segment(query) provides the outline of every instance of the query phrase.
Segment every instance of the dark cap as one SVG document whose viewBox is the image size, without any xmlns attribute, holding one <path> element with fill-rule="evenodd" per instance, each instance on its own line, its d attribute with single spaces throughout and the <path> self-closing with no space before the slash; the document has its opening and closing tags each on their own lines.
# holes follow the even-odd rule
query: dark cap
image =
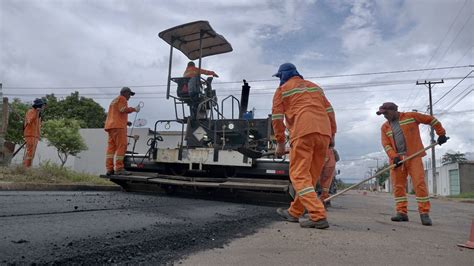
<svg viewBox="0 0 474 266">
<path fill-rule="evenodd" d="M 126 92 L 129 92 L 131 96 L 134 96 L 135 95 L 135 91 L 134 93 L 129 87 L 123 87 L 120 92 L 120 94 L 122 94 Z"/>
<path fill-rule="evenodd" d="M 375 113 L 378 115 L 384 114 L 385 112 L 389 110 L 398 111 L 398 107 L 395 103 L 391 102 L 385 102 L 380 106 L 378 111 Z"/>
<path fill-rule="evenodd" d="M 276 77 L 281 77 L 283 71 L 297 70 L 294 64 L 290 63 L 285 63 L 279 66 L 278 72 L 271 76 Z"/>
<path fill-rule="evenodd" d="M 35 99 L 32 106 L 35 107 L 40 107 L 44 105 L 45 104 L 42 99 L 38 98 L 36 99 Z"/>
</svg>

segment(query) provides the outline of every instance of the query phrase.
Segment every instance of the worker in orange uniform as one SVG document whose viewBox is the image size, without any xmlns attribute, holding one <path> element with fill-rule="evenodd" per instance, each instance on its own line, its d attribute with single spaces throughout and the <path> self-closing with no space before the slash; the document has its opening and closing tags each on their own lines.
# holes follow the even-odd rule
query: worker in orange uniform
<svg viewBox="0 0 474 266">
<path fill-rule="evenodd" d="M 329 145 L 331 146 L 327 149 L 326 158 L 321 174 L 319 182 L 321 190 L 320 200 L 323 202 L 326 208 L 330 206 L 330 201 L 324 202 L 329 196 L 329 191 L 335 175 L 336 162 L 339 160 L 339 156 L 333 145 Z"/>
<path fill-rule="evenodd" d="M 189 63 L 188 61 L 187 67 L 183 75 L 183 77 L 187 77 L 190 78 L 198 76 L 201 74 L 208 75 L 206 76 L 220 77 L 213 71 L 207 70 L 200 68 L 196 67 L 194 62 L 190 61 Z"/>
<path fill-rule="evenodd" d="M 280 78 L 280 85 L 274 94 L 272 112 L 272 123 L 277 143 L 276 155 L 281 157 L 285 152 L 285 131 L 288 127 L 290 140 L 290 179 L 296 193 L 293 201 L 288 209 L 277 208 L 277 213 L 284 219 L 291 222 L 299 222 L 301 227 L 324 229 L 329 227 L 326 217 L 326 212 L 322 202 L 318 198 L 314 188 L 321 173 L 329 144 L 334 141 L 336 130 L 335 114 L 331 105 L 325 96 L 323 91 L 318 85 L 303 79 L 293 64 L 285 63 L 280 66 L 275 76 Z M 303 215 L 306 208 L 310 219 L 297 219 Z"/>
<path fill-rule="evenodd" d="M 389 158 L 391 163 L 397 165 L 390 172 L 393 184 L 394 195 L 396 204 L 396 215 L 391 218 L 392 221 L 399 222 L 408 221 L 407 209 L 408 203 L 406 195 L 407 175 L 411 176 L 420 215 L 422 225 L 432 226 L 432 222 L 429 216 L 430 204 L 428 192 L 424 178 L 424 169 L 422 161 L 422 157 L 426 155 L 425 152 L 403 163 L 400 163 L 403 159 L 423 149 L 423 145 L 421 139 L 418 124 L 424 124 L 431 125 L 439 136 L 437 142 L 441 145 L 447 141 L 446 132 L 439 121 L 435 117 L 415 112 L 398 112 L 398 107 L 395 103 L 389 102 L 385 102 L 375 114 L 379 115 L 383 114 L 387 121 L 381 126 L 381 142 Z"/>
<path fill-rule="evenodd" d="M 120 175 L 129 175 L 129 172 L 125 171 L 123 162 L 125 153 L 127 148 L 127 130 L 128 114 L 134 112 L 140 112 L 140 106 L 134 107 L 128 107 L 128 100 L 136 93 L 127 87 L 123 87 L 120 92 L 120 95 L 113 100 L 109 106 L 107 117 L 105 124 L 105 130 L 108 134 L 108 145 L 106 155 L 106 164 L 107 176 L 115 174 Z M 114 169 L 114 155 L 115 157 L 115 172 Z"/>
<path fill-rule="evenodd" d="M 202 110 L 198 111 L 198 107 L 200 102 L 201 92 L 200 74 L 211 76 L 206 81 L 208 88 L 212 81 L 212 77 L 220 77 L 213 71 L 204 69 L 196 67 L 194 62 L 190 61 L 187 65 L 187 67 L 183 75 L 183 77 L 191 78 L 188 82 L 188 89 L 189 95 L 192 100 L 191 106 L 191 117 L 196 118 L 198 117 L 198 113 L 203 112 Z"/>
<path fill-rule="evenodd" d="M 41 114 L 44 104 L 43 99 L 35 99 L 32 106 L 27 112 L 25 116 L 24 127 L 24 138 L 26 146 L 23 162 L 24 167 L 31 167 L 35 154 L 38 142 L 40 138 L 41 126 Z"/>
</svg>

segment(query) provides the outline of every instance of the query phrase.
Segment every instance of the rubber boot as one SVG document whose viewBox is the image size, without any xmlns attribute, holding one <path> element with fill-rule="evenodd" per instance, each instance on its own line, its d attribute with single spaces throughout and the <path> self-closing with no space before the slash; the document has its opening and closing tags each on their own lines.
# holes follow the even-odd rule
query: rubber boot
<svg viewBox="0 0 474 266">
<path fill-rule="evenodd" d="M 429 226 L 433 225 L 432 224 L 432 222 L 431 218 L 430 218 L 428 213 L 423 213 L 425 214 L 420 214 L 420 217 L 422 225 Z"/>
<path fill-rule="evenodd" d="M 290 215 L 287 209 L 279 208 L 276 211 L 280 217 L 281 217 L 285 220 L 289 222 L 298 222 L 298 218 Z"/>
<path fill-rule="evenodd" d="M 397 212 L 395 216 L 391 217 L 391 221 L 398 222 L 405 222 L 409 221 L 407 214 Z"/>
<path fill-rule="evenodd" d="M 301 227 L 304 228 L 310 228 L 325 229 L 329 227 L 329 224 L 326 219 L 322 219 L 317 221 L 314 221 L 310 219 L 306 219 L 308 220 L 302 220 L 299 222 Z"/>
</svg>

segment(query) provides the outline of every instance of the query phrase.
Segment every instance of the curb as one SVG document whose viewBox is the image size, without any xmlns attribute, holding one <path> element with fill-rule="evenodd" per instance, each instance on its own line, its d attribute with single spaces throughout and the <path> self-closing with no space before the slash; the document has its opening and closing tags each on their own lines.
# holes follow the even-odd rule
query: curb
<svg viewBox="0 0 474 266">
<path fill-rule="evenodd" d="M 116 185 L 101 185 L 79 184 L 61 184 L 39 183 L 26 183 L 4 182 L 0 182 L 0 191 L 118 191 L 122 190 L 120 186 Z"/>
</svg>

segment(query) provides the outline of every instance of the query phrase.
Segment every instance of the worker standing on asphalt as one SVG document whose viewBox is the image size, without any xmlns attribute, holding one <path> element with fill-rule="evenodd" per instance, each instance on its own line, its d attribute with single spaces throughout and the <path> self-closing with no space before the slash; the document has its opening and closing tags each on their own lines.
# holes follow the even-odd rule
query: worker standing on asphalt
<svg viewBox="0 0 474 266">
<path fill-rule="evenodd" d="M 305 210 L 308 210 L 309 219 L 299 221 L 301 227 L 314 227 L 320 229 L 324 229 L 329 227 L 326 217 L 326 212 L 322 202 L 318 198 L 314 188 L 320 176 L 329 144 L 334 142 L 334 138 L 336 131 L 335 115 L 332 107 L 319 86 L 302 78 L 293 64 L 285 63 L 280 66 L 275 76 L 280 78 L 280 85 L 274 94 L 272 112 L 272 123 L 277 143 L 276 155 L 281 157 L 285 152 L 285 129 L 288 128 L 290 139 L 290 179 L 296 193 L 293 201 L 288 209 L 277 209 L 277 213 L 286 220 L 292 222 L 298 222 L 298 218 L 302 216 Z"/>
<path fill-rule="evenodd" d="M 323 201 L 329 197 L 330 188 L 332 183 L 334 179 L 335 174 L 336 162 L 339 161 L 339 156 L 333 145 L 331 145 L 327 150 L 326 156 L 326 160 L 322 170 L 319 182 L 321 191 L 320 199 L 324 204 L 326 208 L 330 206 L 330 201 L 326 202 Z"/>
<path fill-rule="evenodd" d="M 396 215 L 391 218 L 392 221 L 399 222 L 408 221 L 407 209 L 408 205 L 406 194 L 407 176 L 411 176 L 420 215 L 421 223 L 428 226 L 433 225 L 429 216 L 430 204 L 428 192 L 424 178 L 424 169 L 422 161 L 422 157 L 427 154 L 424 152 L 412 159 L 401 164 L 400 161 L 424 148 L 421 139 L 418 126 L 420 123 L 430 125 L 433 127 L 439 137 L 437 141 L 440 146 L 447 141 L 446 133 L 440 122 L 435 117 L 414 112 L 398 112 L 398 107 L 395 103 L 389 102 L 385 102 L 375 114 L 379 115 L 383 114 L 387 121 L 381 126 L 381 142 L 392 164 L 396 164 L 395 168 L 391 169 L 390 175 L 393 181 L 393 187 L 396 206 Z"/>
<path fill-rule="evenodd" d="M 130 173 L 124 170 L 124 162 L 123 164 L 124 157 L 127 147 L 127 130 L 128 114 L 132 112 L 140 112 L 140 106 L 134 107 L 128 107 L 128 99 L 136 94 L 128 87 L 123 87 L 120 92 L 120 95 L 113 100 L 109 106 L 109 110 L 108 111 L 104 129 L 108 134 L 108 145 L 106 155 L 106 164 L 107 176 L 115 174 L 120 175 L 129 175 Z M 115 173 L 114 170 L 114 155 L 115 157 Z"/>
<path fill-rule="evenodd" d="M 31 167 L 33 159 L 34 159 L 35 153 L 40 136 L 41 128 L 41 120 L 40 116 L 44 105 L 43 99 L 35 99 L 33 103 L 32 108 L 28 110 L 25 116 L 24 127 L 24 139 L 26 144 L 25 155 L 24 153 L 23 163 L 24 167 L 28 168 Z"/>
</svg>

